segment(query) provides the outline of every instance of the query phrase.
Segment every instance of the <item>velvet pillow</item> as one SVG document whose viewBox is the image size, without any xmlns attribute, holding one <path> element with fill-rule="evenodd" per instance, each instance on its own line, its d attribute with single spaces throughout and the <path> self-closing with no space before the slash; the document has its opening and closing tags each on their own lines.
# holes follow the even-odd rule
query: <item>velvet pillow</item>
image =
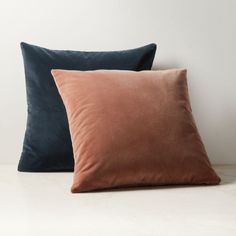
<svg viewBox="0 0 236 236">
<path fill-rule="evenodd" d="M 74 180 L 71 192 L 80 192 L 110 188 L 140 186 L 145 186 L 179 184 L 217 184 L 221 181 L 212 168 L 192 115 L 188 94 L 186 70 L 146 71 L 139 72 L 123 71 L 108 71 L 104 70 L 84 72 L 78 71 L 54 70 L 52 72 L 66 108 L 72 140 L 75 162 Z"/>
<path fill-rule="evenodd" d="M 55 68 L 81 70 L 108 69 L 138 70 L 149 70 L 151 69 L 156 49 L 156 45 L 152 44 L 142 47 L 130 50 L 106 52 L 89 52 L 77 51 L 51 50 L 36 46 L 30 45 L 25 43 L 21 43 L 21 47 L 23 55 L 25 70 L 28 109 L 28 117 L 22 153 L 18 168 L 19 171 L 72 171 L 74 166 L 72 146 L 71 141 L 66 113 L 64 106 L 51 74 L 51 69 Z"/>
</svg>

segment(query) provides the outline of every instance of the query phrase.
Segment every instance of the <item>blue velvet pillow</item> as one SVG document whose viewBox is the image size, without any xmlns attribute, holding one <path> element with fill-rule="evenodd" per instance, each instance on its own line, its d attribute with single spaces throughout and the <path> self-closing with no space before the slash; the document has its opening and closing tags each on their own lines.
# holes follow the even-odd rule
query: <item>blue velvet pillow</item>
<svg viewBox="0 0 236 236">
<path fill-rule="evenodd" d="M 112 69 L 132 70 L 136 71 L 145 70 L 150 70 L 154 59 L 156 48 L 156 44 L 150 44 L 146 46 L 130 50 L 101 52 L 89 52 L 61 50 L 51 50 L 21 42 L 21 47 L 24 61 L 26 84 L 28 111 L 27 125 L 22 152 L 18 167 L 18 171 L 30 171 L 34 172 L 55 171 L 73 171 L 74 165 L 72 146 L 65 107 L 59 94 L 50 71 L 54 69 L 81 70 Z"/>
</svg>

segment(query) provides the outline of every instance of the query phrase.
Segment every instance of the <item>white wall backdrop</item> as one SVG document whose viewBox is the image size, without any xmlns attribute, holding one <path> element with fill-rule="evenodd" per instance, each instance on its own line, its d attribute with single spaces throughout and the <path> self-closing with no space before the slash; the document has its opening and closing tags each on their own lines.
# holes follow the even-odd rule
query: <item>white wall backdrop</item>
<svg viewBox="0 0 236 236">
<path fill-rule="evenodd" d="M 0 78 L 1 82 L 0 89 L 0 163 L 17 163 L 20 156 L 26 120 L 26 106 L 25 85 L 22 60 L 19 44 L 22 41 L 54 49 L 95 50 L 111 50 L 131 48 L 153 42 L 157 43 L 158 47 L 154 69 L 162 69 L 176 67 L 184 67 L 188 69 L 190 92 L 193 111 L 201 134 L 206 146 L 210 158 L 213 163 L 236 163 L 236 13 L 236 0 L 230 0 L 83 0 L 0 0 Z"/>
</svg>

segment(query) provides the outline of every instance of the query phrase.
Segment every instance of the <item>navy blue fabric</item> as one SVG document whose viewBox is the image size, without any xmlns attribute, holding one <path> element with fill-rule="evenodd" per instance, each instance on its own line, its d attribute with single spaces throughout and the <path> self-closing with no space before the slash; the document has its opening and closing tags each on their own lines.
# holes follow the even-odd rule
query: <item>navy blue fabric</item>
<svg viewBox="0 0 236 236">
<path fill-rule="evenodd" d="M 73 171 L 74 165 L 72 146 L 66 113 L 64 105 L 56 87 L 55 83 L 51 74 L 51 69 L 84 70 L 107 69 L 112 69 L 133 70 L 137 71 L 144 70 L 150 70 L 154 59 L 156 48 L 156 44 L 150 44 L 146 46 L 130 50 L 103 52 L 89 52 L 61 50 L 51 50 L 21 42 L 21 46 L 24 62 L 28 109 L 28 113 L 27 124 L 22 152 L 18 167 L 19 171 L 39 172 L 52 171 Z"/>
</svg>

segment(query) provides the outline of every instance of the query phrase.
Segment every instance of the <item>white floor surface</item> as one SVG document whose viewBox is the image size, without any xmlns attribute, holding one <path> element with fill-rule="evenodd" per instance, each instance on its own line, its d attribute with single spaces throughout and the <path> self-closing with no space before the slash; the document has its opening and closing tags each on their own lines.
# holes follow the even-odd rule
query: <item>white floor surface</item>
<svg viewBox="0 0 236 236">
<path fill-rule="evenodd" d="M 160 187 L 149 189 L 143 189 L 75 194 L 70 194 L 70 188 L 72 180 L 72 173 L 20 173 L 16 171 L 16 166 L 6 165 L 0 165 L 0 236 L 81 236 L 93 235 L 96 236 L 127 236 L 167 236 L 172 235 L 179 236 L 201 236 L 205 235 L 210 236 L 236 236 L 236 166 L 215 166 L 215 169 L 222 179 L 221 185 L 217 186 L 175 187 Z"/>
</svg>

